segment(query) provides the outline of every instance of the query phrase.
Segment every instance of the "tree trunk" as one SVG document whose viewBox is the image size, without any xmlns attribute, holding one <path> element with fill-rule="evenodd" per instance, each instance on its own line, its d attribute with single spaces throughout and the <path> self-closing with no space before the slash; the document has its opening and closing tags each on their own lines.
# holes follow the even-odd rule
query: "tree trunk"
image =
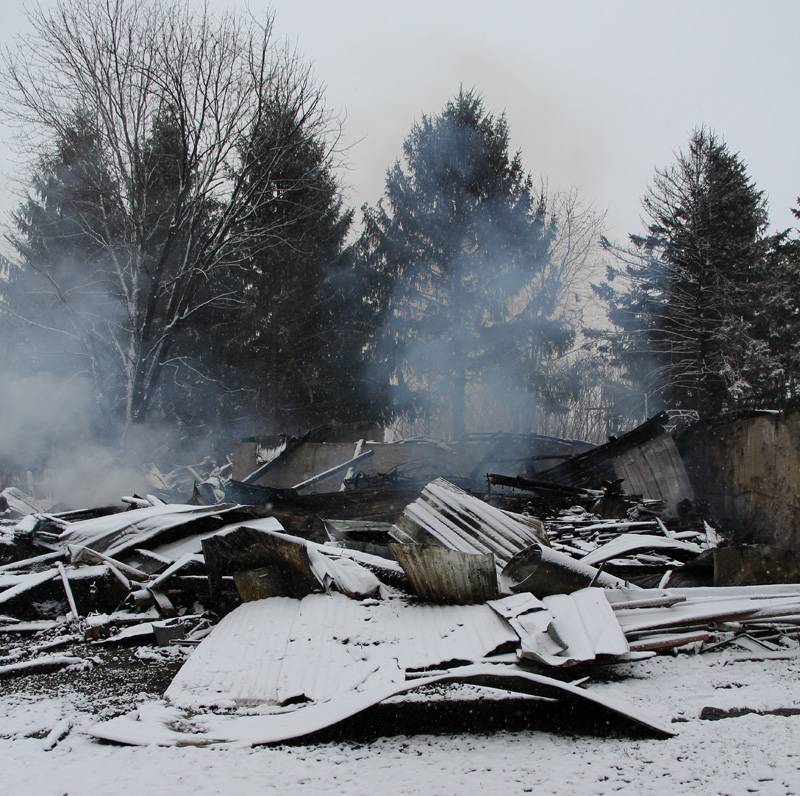
<svg viewBox="0 0 800 796">
<path fill-rule="evenodd" d="M 456 368 L 453 376 L 451 388 L 452 392 L 452 424 L 451 435 L 454 440 L 463 437 L 465 433 L 466 373 L 466 369 L 463 363 L 463 357 L 459 351 L 459 363 Z"/>
</svg>

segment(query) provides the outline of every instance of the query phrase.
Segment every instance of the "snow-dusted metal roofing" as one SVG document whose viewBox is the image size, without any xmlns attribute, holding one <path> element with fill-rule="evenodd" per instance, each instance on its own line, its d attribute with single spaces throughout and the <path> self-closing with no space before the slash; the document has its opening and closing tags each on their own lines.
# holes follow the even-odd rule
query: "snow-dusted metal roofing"
<svg viewBox="0 0 800 796">
<path fill-rule="evenodd" d="M 638 724 L 661 737 L 672 737 L 676 732 L 637 709 L 595 692 L 511 665 L 481 663 L 435 673 L 408 681 L 392 681 L 381 684 L 372 683 L 361 691 L 345 694 L 328 701 L 260 715 L 215 715 L 211 714 L 187 716 L 178 708 L 161 705 L 144 705 L 133 713 L 94 725 L 88 732 L 95 738 L 132 745 L 195 746 L 230 743 L 254 745 L 276 743 L 304 736 L 331 726 L 388 698 L 439 683 L 467 683 L 563 701 L 578 706 L 598 706 Z"/>
<path fill-rule="evenodd" d="M 652 550 L 662 550 L 680 553 L 687 553 L 693 556 L 701 554 L 702 549 L 698 544 L 649 534 L 624 533 L 589 553 L 579 560 L 586 564 L 593 565 L 639 551 Z"/>
<path fill-rule="evenodd" d="M 555 667 L 628 653 L 628 646 L 613 610 L 600 589 L 591 589 L 540 601 L 530 595 L 516 595 L 487 604 L 469 606 L 416 604 L 401 598 L 356 601 L 339 594 L 312 594 L 300 599 L 277 597 L 245 603 L 226 616 L 190 657 L 165 693 L 172 702 L 183 707 L 210 705 L 279 705 L 301 700 L 324 701 L 348 692 L 357 692 L 381 684 L 404 681 L 410 672 L 485 661 L 497 652 L 519 649 L 522 656 Z"/>
<path fill-rule="evenodd" d="M 243 507 L 236 504 L 219 504 L 212 506 L 200 506 L 176 504 L 165 504 L 152 507 L 137 509 L 85 520 L 71 524 L 59 537 L 58 542 L 65 545 L 87 546 L 98 552 L 104 552 L 112 557 L 132 547 L 148 547 L 157 540 L 164 541 L 161 537 L 166 531 L 201 520 L 220 516 L 217 527 L 223 526 L 226 520 L 221 517 Z"/>
<path fill-rule="evenodd" d="M 782 617 L 800 616 L 800 595 L 788 593 L 792 587 L 787 586 L 785 595 L 775 593 L 771 597 L 767 591 L 760 595 L 754 591 L 751 596 L 690 597 L 683 601 L 667 607 L 642 608 L 633 610 L 618 610 L 616 614 L 623 629 L 626 634 L 647 630 L 708 623 L 718 621 L 743 621 Z M 684 594 L 695 590 L 675 590 Z M 721 587 L 714 591 L 724 591 Z"/>
<path fill-rule="evenodd" d="M 624 655 L 630 650 L 614 611 L 605 596 L 603 589 L 585 588 L 568 595 L 564 594 L 546 597 L 540 600 L 527 592 L 490 602 L 493 609 L 507 620 L 520 638 L 519 656 L 547 665 L 559 667 L 592 661 L 597 657 L 612 657 Z"/>
<path fill-rule="evenodd" d="M 316 702 L 381 684 L 404 681 L 407 670 L 442 668 L 452 662 L 479 662 L 506 644 L 518 644 L 518 635 L 488 605 L 456 606 L 412 605 L 401 599 L 359 602 L 338 594 L 311 594 L 301 600 L 279 597 L 245 603 L 226 616 L 190 657 L 168 688 L 165 696 L 178 705 L 189 706 L 232 703 L 238 705 L 281 704 L 305 698 Z"/>
<path fill-rule="evenodd" d="M 397 524 L 401 531 L 398 541 L 406 541 L 408 536 L 416 542 L 437 544 L 465 553 L 494 554 L 498 571 L 517 553 L 539 542 L 532 527 L 517 521 L 504 512 L 469 494 L 445 480 L 440 478 L 429 483 L 423 490 L 420 498 L 408 505 Z"/>
</svg>

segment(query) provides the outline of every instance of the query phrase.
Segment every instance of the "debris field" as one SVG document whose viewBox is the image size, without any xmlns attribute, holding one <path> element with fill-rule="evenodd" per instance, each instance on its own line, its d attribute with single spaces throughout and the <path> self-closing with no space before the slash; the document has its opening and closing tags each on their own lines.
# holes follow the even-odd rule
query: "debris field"
<svg viewBox="0 0 800 796">
<path fill-rule="evenodd" d="M 679 450 L 680 437 L 666 413 L 597 449 L 561 440 L 505 435 L 469 441 L 459 449 L 430 441 L 329 443 L 309 436 L 272 446 L 265 461 L 236 454 L 226 466 L 195 472 L 189 483 L 159 475 L 152 494 L 124 496 L 120 505 L 59 512 L 15 488 L 3 490 L 0 521 L 0 678 L 9 692 L 45 691 L 63 682 L 94 699 L 96 721 L 80 723 L 86 742 L 133 746 L 236 748 L 411 734 L 447 732 L 460 713 L 465 726 L 492 731 L 529 728 L 555 733 L 596 732 L 602 736 L 665 739 L 680 735 L 685 717 L 656 702 L 645 709 L 638 696 L 667 655 L 680 702 L 680 669 L 696 670 L 698 660 L 762 669 L 764 679 L 778 661 L 795 668 L 800 654 L 800 580 L 793 548 L 756 541 L 744 544 L 700 504 Z M 775 715 L 795 726 L 800 708 L 790 692 L 784 705 L 704 704 L 700 720 Z M 41 739 L 51 750 L 68 738 L 76 723 L 65 715 Z M 497 472 L 512 452 L 518 464 Z"/>
</svg>

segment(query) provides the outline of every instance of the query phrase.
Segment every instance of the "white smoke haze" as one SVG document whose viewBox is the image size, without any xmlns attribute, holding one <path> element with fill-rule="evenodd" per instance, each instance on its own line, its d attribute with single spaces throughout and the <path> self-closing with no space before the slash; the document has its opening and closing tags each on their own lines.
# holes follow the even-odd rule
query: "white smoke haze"
<svg viewBox="0 0 800 796">
<path fill-rule="evenodd" d="M 57 506 L 66 509 L 119 503 L 122 495 L 154 491 L 145 474 L 145 468 L 152 461 L 166 467 L 197 461 L 198 453 L 178 446 L 175 431 L 158 424 L 131 427 L 127 432 L 123 443 L 113 444 L 99 438 L 95 422 L 97 409 L 87 379 L 75 378 L 65 379 L 46 373 L 7 374 L 0 386 L 0 489 L 12 483 L 25 490 L 29 488 L 29 472 L 36 496 L 54 501 Z"/>
<path fill-rule="evenodd" d="M 452 408 L 460 398 L 460 388 L 451 377 L 460 364 L 467 366 L 464 393 L 466 433 L 502 431 L 546 433 L 587 424 L 580 418 L 560 418 L 570 412 L 586 413 L 586 404 L 598 402 L 595 394 L 580 403 L 573 400 L 549 405 L 543 396 L 556 391 L 549 386 L 558 382 L 567 396 L 581 374 L 569 352 L 586 342 L 580 333 L 587 315 L 593 320 L 600 310 L 592 295 L 591 283 L 603 270 L 603 253 L 599 243 L 605 215 L 582 201 L 575 189 L 563 194 L 549 192 L 545 181 L 530 193 L 541 201 L 543 251 L 532 250 L 529 257 L 514 251 L 518 244 L 507 228 L 497 221 L 491 201 L 473 208 L 468 226 L 451 226 L 445 238 L 460 255 L 449 261 L 450 279 L 461 288 L 449 292 L 444 299 L 450 311 L 441 318 L 434 307 L 431 317 L 421 305 L 402 355 L 402 374 L 407 385 L 419 395 L 423 408 L 421 418 L 399 422 L 403 434 L 451 437 Z M 438 152 L 440 173 L 446 174 L 451 163 L 469 160 L 445 136 Z M 426 285 L 430 264 L 410 262 L 406 267 L 411 277 Z M 390 301 L 393 307 L 408 307 L 407 284 L 399 284 Z M 383 333 L 390 337 L 398 318 L 390 314 Z M 419 205 L 416 211 L 423 216 L 427 208 Z M 449 197 L 441 196 L 439 201 L 445 205 Z M 604 427 L 597 436 L 605 438 Z"/>
</svg>

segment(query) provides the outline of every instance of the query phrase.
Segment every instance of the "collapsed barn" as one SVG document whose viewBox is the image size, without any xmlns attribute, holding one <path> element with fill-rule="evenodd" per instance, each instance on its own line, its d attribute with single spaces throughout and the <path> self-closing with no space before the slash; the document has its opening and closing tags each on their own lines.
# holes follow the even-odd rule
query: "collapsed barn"
<svg viewBox="0 0 800 796">
<path fill-rule="evenodd" d="M 663 413 L 600 446 L 528 434 L 470 435 L 452 444 L 424 439 L 374 443 L 365 427 L 315 429 L 302 437 L 241 440 L 225 465 L 179 475 L 151 472 L 152 494 L 124 496 L 121 505 L 60 512 L 11 487 L 3 491 L 0 520 L 0 637 L 5 645 L 0 664 L 2 680 L 68 669 L 90 677 L 102 651 L 127 646 L 181 652 L 180 666 L 165 691 L 165 704 L 101 720 L 90 730 L 94 738 L 126 744 L 194 745 L 276 743 L 321 732 L 395 696 L 416 692 L 424 700 L 432 686 L 463 684 L 493 689 L 498 699 L 523 696 L 571 710 L 587 707 L 660 738 L 675 734 L 668 722 L 591 690 L 592 674 L 604 667 L 679 651 L 710 654 L 728 648 L 760 659 L 798 655 L 800 631 L 797 489 L 800 449 L 796 415 L 760 412 L 705 426 L 677 413 Z"/>
</svg>

